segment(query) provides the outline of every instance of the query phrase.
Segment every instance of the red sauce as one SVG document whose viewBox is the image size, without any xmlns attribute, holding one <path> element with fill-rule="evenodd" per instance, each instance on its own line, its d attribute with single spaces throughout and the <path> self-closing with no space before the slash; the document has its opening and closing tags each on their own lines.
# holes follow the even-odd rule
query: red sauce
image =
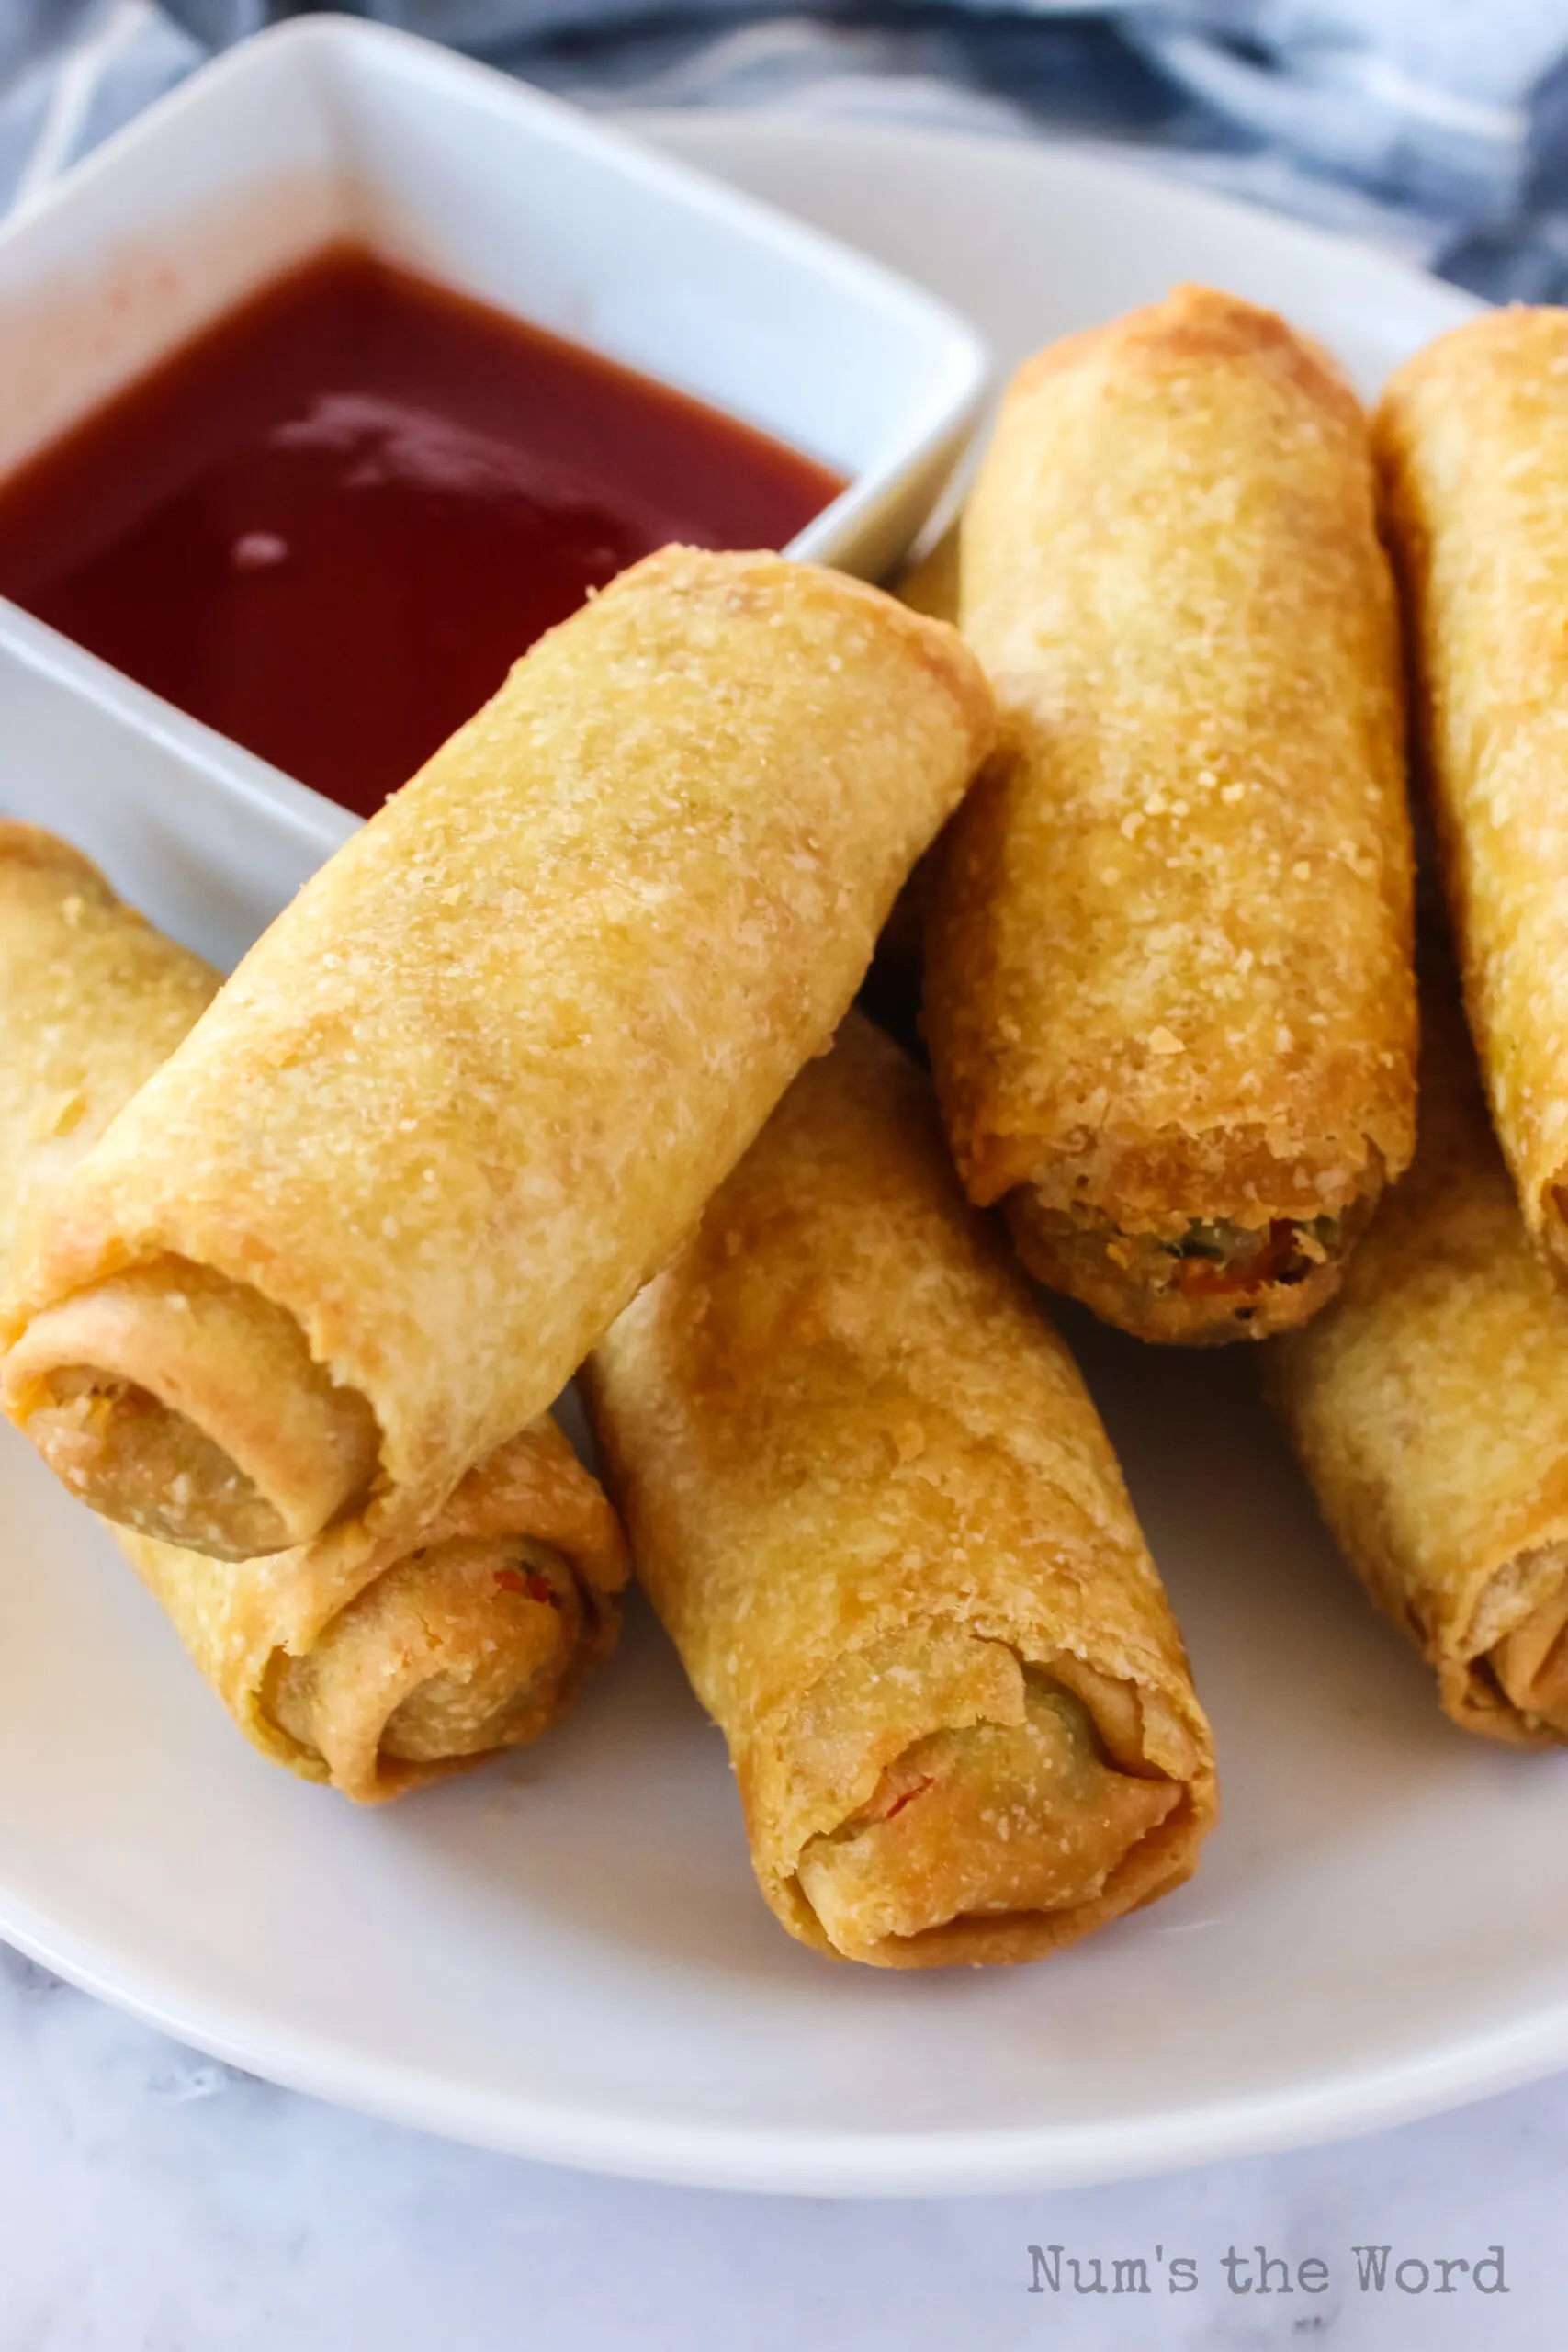
<svg viewBox="0 0 1568 2352">
<path fill-rule="evenodd" d="M 844 486 L 821 465 L 666 387 L 354 250 L 334 250 L 257 293 L 0 485 L 0 591 L 174 703 L 351 808 L 368 814 L 493 692 L 525 647 L 629 563 L 671 539 L 713 548 L 782 547 Z"/>
</svg>

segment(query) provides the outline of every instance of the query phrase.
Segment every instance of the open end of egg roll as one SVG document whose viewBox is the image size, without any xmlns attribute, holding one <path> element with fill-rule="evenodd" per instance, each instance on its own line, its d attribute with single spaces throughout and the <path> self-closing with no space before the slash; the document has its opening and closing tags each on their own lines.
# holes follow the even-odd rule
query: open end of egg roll
<svg viewBox="0 0 1568 2352">
<path fill-rule="evenodd" d="M 1486 1660 L 1504 1693 L 1531 1728 L 1539 1725 L 1557 1737 L 1568 1737 L 1568 1546 L 1556 1545 L 1546 1555 L 1555 1574 L 1552 1586 L 1523 1622 L 1492 1645 Z"/>
<path fill-rule="evenodd" d="M 844 1957 L 884 1966 L 915 1966 L 1037 1956 L 1043 1937 L 1065 1944 L 1178 1883 L 1191 1867 L 1182 1819 L 1191 1807 L 1188 1786 L 1146 1758 L 1138 1691 L 1064 1656 L 1046 1666 L 1024 1663 L 999 1643 L 910 1636 L 879 1644 L 832 1678 L 813 1714 L 852 1788 L 886 1752 L 890 1726 L 905 1729 L 901 1693 L 922 1682 L 942 1713 L 975 1713 L 975 1721 L 946 1723 L 897 1747 L 877 1771 L 871 1796 L 803 1845 L 795 1869 L 798 1892 L 831 1948 Z"/>
<path fill-rule="evenodd" d="M 1465 1642 L 1436 1658 L 1444 1711 L 1462 1727 L 1515 1746 L 1542 1747 L 1568 1740 L 1568 1541 L 1538 1545 L 1504 1565 L 1485 1583 Z"/>
<path fill-rule="evenodd" d="M 266 1757 L 359 1803 L 378 1804 L 542 1735 L 566 1712 L 585 1679 L 613 1651 L 620 1623 L 618 1594 L 630 1570 L 620 1525 L 598 1482 L 578 1461 L 554 1417 L 546 1415 L 476 1466 L 409 1547 L 351 1520 L 310 1544 L 263 1558 L 229 1564 L 120 1528 L 119 1542 L 244 1736 Z"/>
<path fill-rule="evenodd" d="M 799 1862 L 801 1886 L 834 1947 L 854 1959 L 886 1959 L 888 1943 L 917 1944 L 923 1939 L 1018 1914 L 1069 1914 L 1101 1895 L 1113 1871 L 1180 1801 L 1181 1790 L 1170 1781 L 1132 1778 L 1109 1761 L 1084 1703 L 1047 1677 L 1026 1672 L 1022 1722 L 939 1732 L 913 1744 L 884 1773 L 874 1799 L 831 1835 L 813 1839 Z"/>
<path fill-rule="evenodd" d="M 1252 1224 L 1216 1216 L 1168 1222 L 1160 1231 L 1131 1231 L 1091 1207 L 1064 1210 L 1045 1205 L 1032 1187 L 1019 1187 L 1006 1197 L 1004 1211 L 1019 1253 L 1034 1278 L 1085 1303 L 1100 1317 L 1145 1340 L 1189 1345 L 1274 1334 L 1307 1321 L 1337 1291 L 1348 1255 L 1371 1216 L 1382 1189 L 1382 1163 L 1374 1154 L 1374 1165 L 1357 1197 L 1339 1213 L 1309 1216 L 1274 1216 Z"/>
<path fill-rule="evenodd" d="M 551 1722 L 579 1660 L 593 1606 L 560 1551 L 533 1538 L 454 1539 L 414 1550 L 343 1611 L 305 1657 L 276 1657 L 263 1698 L 264 1713 L 302 1747 L 322 1758 L 337 1785 L 359 1795 L 392 1794 L 402 1778 L 397 1767 L 453 1765 L 533 1739 Z"/>
<path fill-rule="evenodd" d="M 248 1286 L 178 1257 L 165 1256 L 99 1283 L 35 1317 L 6 1360 L 6 1408 L 63 1484 L 104 1517 L 160 1539 L 230 1561 L 274 1552 L 315 1537 L 364 1497 L 376 1474 L 379 1446 L 376 1419 L 363 1396 L 336 1385 L 311 1356 L 295 1318 Z"/>
<path fill-rule="evenodd" d="M 857 1016 L 799 1080 L 688 1243 L 612 1328 L 585 1367 L 589 1408 L 645 1588 L 729 1747 L 761 1895 L 789 1933 L 818 1951 L 888 1968 L 1042 1960 L 1177 1886 L 1192 1873 L 1217 1808 L 1212 1743 L 1179 1637 L 1091 1399 L 998 1235 L 964 1203 L 926 1081 L 895 1046 Z"/>
<path fill-rule="evenodd" d="M 993 732 L 991 694 L 958 637 L 862 582 L 772 554 L 669 548 L 634 567 L 530 650 L 495 695 L 310 881 L 251 950 L 217 1001 L 61 1186 L 4 1327 L 24 1344 L 24 1376 L 85 1368 L 88 1388 L 128 1381 L 196 1421 L 276 1513 L 256 1530 L 248 1497 L 198 1491 L 192 1510 L 133 1505 L 168 1541 L 237 1554 L 352 1521 L 377 1463 L 373 1532 L 410 1542 L 469 1467 L 545 1411 L 610 1321 L 679 1243 L 803 1063 L 819 1050 L 851 1002 L 899 883 L 962 795 Z M 281 1460 L 312 1472 L 298 1492 L 240 1447 L 214 1377 L 226 1359 L 232 1390 L 254 1387 L 225 1333 L 200 1356 L 212 1417 L 52 1323 L 161 1251 L 255 1283 L 367 1403 L 333 1392 L 293 1334 L 293 1369 L 267 1410 L 295 1424 Z M 77 1448 L 76 1490 L 107 1513 L 127 1507 L 87 1449 Z"/>
</svg>

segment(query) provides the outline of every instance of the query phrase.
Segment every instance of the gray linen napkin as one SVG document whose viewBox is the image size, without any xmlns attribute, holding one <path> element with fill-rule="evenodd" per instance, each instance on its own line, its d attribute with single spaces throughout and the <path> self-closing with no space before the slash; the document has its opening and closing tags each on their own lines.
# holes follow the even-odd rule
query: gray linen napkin
<svg viewBox="0 0 1568 2352">
<path fill-rule="evenodd" d="M 1065 133 L 1125 146 L 1186 177 L 1381 241 L 1495 298 L 1562 299 L 1568 290 L 1568 0 L 1156 0 L 1070 8 L 1055 0 L 938 6 L 935 0 L 832 0 L 775 15 L 729 0 L 370 0 L 358 13 L 452 42 L 590 106 L 738 106 L 820 116 L 858 115 L 1022 136 Z M 0 205 L 24 199 L 212 51 L 296 9 L 281 0 L 12 0 L 0 9 Z"/>
</svg>

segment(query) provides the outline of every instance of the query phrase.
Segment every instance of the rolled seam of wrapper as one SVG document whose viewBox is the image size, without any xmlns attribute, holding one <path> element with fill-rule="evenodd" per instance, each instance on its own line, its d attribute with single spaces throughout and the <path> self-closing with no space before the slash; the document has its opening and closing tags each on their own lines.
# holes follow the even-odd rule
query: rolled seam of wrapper
<svg viewBox="0 0 1568 2352">
<path fill-rule="evenodd" d="M 1216 1807 L 1211 1741 L 1179 1639 L 1105 1436 L 1071 1362 L 987 1226 L 963 1204 L 925 1083 L 887 1041 L 852 1016 L 830 1056 L 805 1071 L 685 1247 L 619 1319 L 586 1367 L 587 1392 L 643 1578 L 702 1698 L 729 1740 L 763 1894 L 791 1932 L 821 1950 L 838 1949 L 799 1882 L 811 1843 L 851 1827 L 887 1771 L 932 1736 L 1021 1723 L 1032 1671 L 1086 1716 L 1088 1813 L 1119 1775 L 1166 1777 L 1173 1800 L 1145 1836 L 1119 1835 L 1095 1894 L 1057 1916 L 1005 1910 L 991 1860 L 976 1863 L 997 1916 L 935 1918 L 922 1932 L 856 1940 L 852 1955 L 886 1966 L 1028 1959 L 1068 1942 L 1189 1876 Z M 932 1874 L 963 1884 L 965 1856 Z M 961 1747 L 947 1758 L 955 1784 L 967 1770 Z M 919 1806 L 898 1815 L 916 1843 Z"/>
<path fill-rule="evenodd" d="M 1395 372 L 1374 419 L 1386 535 L 1402 580 L 1416 687 L 1415 714 L 1469 1010 L 1494 1119 L 1530 1230 L 1568 1267 L 1568 842 L 1561 814 L 1568 759 L 1568 647 L 1562 618 L 1568 603 L 1568 314 L 1557 307 L 1497 310 L 1438 338 Z"/>
<path fill-rule="evenodd" d="M 1382 1605 L 1409 1630 L 1438 1675 L 1441 1704 L 1459 1726 L 1514 1746 L 1542 1748 L 1568 1744 L 1568 1699 L 1560 1656 L 1552 1672 L 1546 1654 L 1558 1648 L 1568 1612 L 1568 1512 L 1567 1509 L 1552 1521 L 1533 1523 L 1524 1544 L 1511 1548 L 1503 1535 L 1495 1550 L 1478 1555 L 1460 1594 L 1448 1606 L 1436 1595 L 1400 1605 L 1373 1591 Z"/>
<path fill-rule="evenodd" d="M 374 1536 L 405 1540 L 482 1455 L 547 1406 L 592 1340 L 677 1242 L 802 1062 L 825 1044 L 860 981 L 897 885 L 961 795 L 991 738 L 990 695 L 956 636 L 856 582 L 772 557 L 670 550 L 637 567 L 530 651 L 496 698 L 314 877 L 245 961 L 216 1006 L 70 1181 L 9 1320 L 13 1336 L 62 1298 L 165 1253 L 209 1267 L 292 1314 L 316 1363 L 373 1411 L 380 1434 L 381 1480 L 357 1518 Z"/>
<path fill-rule="evenodd" d="M 1143 1337 L 1236 1337 L 1302 1317 L 1322 1301 L 1384 1180 L 1406 1165 L 1413 1142 L 1415 1018 L 1399 659 L 1392 586 L 1377 537 L 1365 420 L 1333 365 L 1267 311 L 1187 288 L 1166 303 L 1052 348 L 1016 378 L 962 523 L 962 625 L 989 672 L 1001 715 L 998 752 L 943 838 L 927 936 L 926 1024 L 949 1134 L 971 1199 L 1009 1202 L 1015 1234 L 1033 1270 Z M 1210 1272 L 1190 1285 L 1182 1242 L 1190 1227 L 1217 1261 L 1231 1248 L 1255 1295 L 1238 1303 Z M 1120 1236 L 1177 1246 L 1116 1255 Z"/>
<path fill-rule="evenodd" d="M 190 1532 L 213 1556 L 240 1558 L 287 1548 L 329 1525 L 366 1490 L 375 1473 L 378 1445 L 374 1419 L 361 1397 L 337 1390 L 310 1355 L 296 1322 L 256 1293 L 189 1261 L 165 1257 L 106 1278 L 34 1317 L 8 1352 L 4 1375 L 7 1409 L 64 1481 L 80 1492 L 99 1485 L 98 1508 L 134 1527 L 161 1510 L 163 1491 L 136 1480 L 150 1411 L 160 1407 L 171 1419 L 152 1470 L 172 1480 Z M 124 1488 L 116 1483 L 116 1464 L 129 1450 Z"/>
<path fill-rule="evenodd" d="M 1530 1240 L 1486 1113 L 1463 1023 L 1442 969 L 1425 991 L 1420 1137 L 1414 1167 L 1382 1206 L 1337 1299 L 1310 1327 L 1272 1342 L 1265 1355 L 1266 1383 L 1338 1543 L 1377 1604 L 1409 1634 L 1437 1673 L 1442 1707 L 1462 1727 L 1517 1746 L 1543 1747 L 1568 1739 L 1568 1295 Z"/>
<path fill-rule="evenodd" d="M 423 1622 L 436 1612 L 417 1594 L 385 1589 L 410 1566 L 447 1545 L 493 1548 L 491 1607 L 550 1611 L 552 1604 L 510 1560 L 517 1544 L 541 1544 L 565 1562 L 574 1580 L 577 1613 L 570 1645 L 541 1644 L 542 1687 L 519 1694 L 533 1711 L 511 1724 L 505 1746 L 536 1736 L 568 1707 L 586 1677 L 613 1649 L 620 1623 L 615 1599 L 630 1570 L 618 1521 L 596 1481 L 581 1467 L 555 1419 L 547 1415 L 468 1475 L 448 1504 L 427 1523 L 413 1552 L 350 1526 L 289 1552 L 243 1565 L 227 1592 L 217 1587 L 200 1557 L 124 1529 L 116 1532 L 140 1575 L 174 1616 L 194 1657 L 247 1736 L 264 1752 L 363 1803 L 379 1802 L 468 1766 L 474 1754 L 414 1760 L 382 1752 L 387 1722 L 415 1689 L 434 1676 L 462 1676 L 474 1663 Z M 287 1659 L 309 1660 L 354 1612 L 378 1608 L 409 1620 L 406 1633 L 382 1628 L 375 1671 L 343 1689 L 344 1678 L 321 1675 L 300 1708 L 312 1716 L 310 1741 L 291 1733 L 272 1708 L 279 1669 Z M 494 1647 L 499 1629 L 480 1624 L 481 1645 Z"/>
</svg>

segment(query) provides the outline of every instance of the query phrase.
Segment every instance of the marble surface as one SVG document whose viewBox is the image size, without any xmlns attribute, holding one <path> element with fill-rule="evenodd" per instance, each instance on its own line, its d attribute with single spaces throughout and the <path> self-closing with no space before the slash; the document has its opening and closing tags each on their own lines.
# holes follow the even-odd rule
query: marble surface
<svg viewBox="0 0 1568 2352">
<path fill-rule="evenodd" d="M 334 2352 L 373 2343 L 379 2352 L 659 2352 L 952 2351 L 958 2346 L 1250 2347 L 1330 2342 L 1337 2352 L 1548 2352 L 1568 2335 L 1568 2076 L 1376 2138 L 1143 2183 L 1065 2194 L 884 2204 L 728 2197 L 579 2177 L 459 2148 L 327 2108 L 217 2065 L 118 2016 L 0 1946 L 0 2352 Z M 1505 2291 L 1481 2294 L 1457 2267 L 1441 2297 L 1437 2261 L 1472 2261 L 1501 2245 Z M 1354 2246 L 1390 2246 L 1384 2290 L 1360 2290 Z M 1292 2291 L 1257 2292 L 1258 2243 L 1291 2264 Z M 1116 2259 L 1148 2264 L 1150 2293 L 1111 2292 Z M 1073 2292 L 1071 2262 L 1090 2289 L 1098 2256 L 1108 2292 Z M 1063 2281 L 1055 2293 L 1028 2252 L 1032 2244 Z"/>
</svg>

